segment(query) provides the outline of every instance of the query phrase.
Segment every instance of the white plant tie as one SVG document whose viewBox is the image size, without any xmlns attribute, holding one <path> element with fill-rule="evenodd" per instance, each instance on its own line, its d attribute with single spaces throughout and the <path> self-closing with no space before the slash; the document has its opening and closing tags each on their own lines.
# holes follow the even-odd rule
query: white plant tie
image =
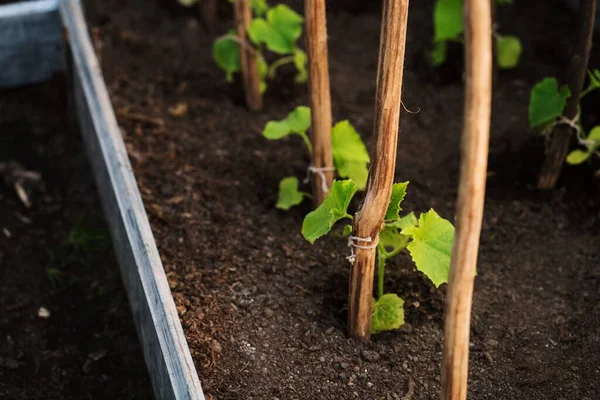
<svg viewBox="0 0 600 400">
<path fill-rule="evenodd" d="M 551 124 L 545 129 L 543 133 L 546 134 L 550 133 L 554 128 L 556 126 L 562 124 L 568 125 L 571 128 L 576 131 L 576 137 L 579 144 L 587 148 L 589 148 L 595 145 L 595 141 L 586 139 L 583 135 L 584 133 L 579 123 L 580 117 L 580 113 L 579 109 L 577 113 L 573 119 L 569 119 L 564 116 L 560 116 L 557 121 Z"/>
<path fill-rule="evenodd" d="M 321 186 L 323 193 L 328 193 L 329 189 L 327 184 L 327 180 L 324 172 L 331 172 L 335 171 L 335 167 L 317 167 L 310 165 L 307 169 L 307 175 L 303 183 L 308 183 L 310 179 L 310 174 L 313 173 L 318 175 L 321 179 Z"/>
<path fill-rule="evenodd" d="M 345 258 L 353 265 L 356 260 L 356 255 L 354 249 L 355 248 L 368 250 L 376 248 L 378 244 L 378 237 L 374 244 L 371 236 L 364 238 L 353 236 L 348 236 L 348 246 L 351 250 L 351 255 Z M 373 243 L 368 245 L 360 245 L 355 242 Z"/>
</svg>

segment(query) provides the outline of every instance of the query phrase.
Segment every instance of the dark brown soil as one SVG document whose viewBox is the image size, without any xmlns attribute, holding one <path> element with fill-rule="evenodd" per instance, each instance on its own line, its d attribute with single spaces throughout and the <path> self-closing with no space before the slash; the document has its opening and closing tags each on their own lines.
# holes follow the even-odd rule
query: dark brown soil
<svg viewBox="0 0 600 400">
<path fill-rule="evenodd" d="M 388 268 L 386 290 L 405 298 L 407 324 L 399 331 L 378 335 L 368 344 L 345 338 L 346 298 L 349 267 L 345 240 L 334 235 L 312 246 L 301 238 L 300 228 L 308 203 L 287 213 L 274 209 L 278 181 L 288 175 L 304 176 L 307 160 L 300 141 L 268 142 L 260 136 L 267 120 L 283 118 L 295 105 L 307 103 L 306 89 L 292 84 L 291 70 L 267 91 L 265 113 L 252 114 L 244 108 L 239 87 L 228 85 L 211 60 L 211 37 L 205 34 L 195 16 L 170 12 L 158 2 L 109 0 L 87 3 L 91 25 L 100 28 L 103 67 L 194 359 L 208 399 L 438 399 L 445 287 L 438 290 L 414 268 L 406 254 L 397 258 Z M 519 69 L 499 73 L 495 88 L 488 190 L 474 303 L 469 392 L 472 399 L 597 399 L 600 393 L 600 234 L 598 183 L 589 167 L 567 167 L 556 191 L 541 194 L 533 188 L 544 144 L 527 127 L 528 89 L 543 76 L 562 75 L 574 20 L 567 10 L 535 0 L 499 10 L 500 32 L 520 35 L 525 49 Z M 411 181 L 404 211 L 424 211 L 431 207 L 451 219 L 455 205 L 462 109 L 461 49 L 454 49 L 450 62 L 438 70 L 428 66 L 426 53 L 430 47 L 432 1 L 415 1 L 411 5 L 403 100 L 407 108 L 421 112 L 402 115 L 396 179 Z M 347 12 L 338 1 L 329 9 L 330 59 L 335 120 L 349 119 L 371 144 L 372 116 L 380 18 L 377 3 Z M 182 101 L 189 107 L 186 116 L 173 116 L 168 109 Z M 140 122 L 135 113 L 166 121 L 164 127 L 151 121 Z"/>
<path fill-rule="evenodd" d="M 0 162 L 4 166 L 11 162 L 18 162 L 24 169 L 42 174 L 39 182 L 25 181 L 23 185 L 32 204 L 29 209 L 19 200 L 5 170 L 0 176 L 0 398 L 4 400 L 65 399 L 152 399 L 152 391 L 128 305 L 92 178 L 78 133 L 69 131 L 65 110 L 64 82 L 60 79 L 48 84 L 0 93 Z"/>
</svg>

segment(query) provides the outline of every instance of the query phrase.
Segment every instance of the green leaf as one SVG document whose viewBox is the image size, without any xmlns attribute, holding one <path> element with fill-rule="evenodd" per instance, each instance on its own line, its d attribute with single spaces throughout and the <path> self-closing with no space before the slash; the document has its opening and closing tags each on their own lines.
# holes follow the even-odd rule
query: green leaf
<svg viewBox="0 0 600 400">
<path fill-rule="evenodd" d="M 401 230 L 401 234 L 412 237 L 411 243 L 407 247 L 418 270 L 422 271 L 437 287 L 448 280 L 452 247 L 454 239 L 454 227 L 450 222 L 442 218 L 433 209 L 425 213 L 421 214 L 418 225 Z"/>
<path fill-rule="evenodd" d="M 282 180 L 279 185 L 279 194 L 278 201 L 275 207 L 284 210 L 288 210 L 292 207 L 301 203 L 303 199 L 304 195 L 298 190 L 299 182 L 296 177 L 287 177 Z"/>
<path fill-rule="evenodd" d="M 267 19 L 274 29 L 285 41 L 287 45 L 280 48 L 270 48 L 270 50 L 280 54 L 291 54 L 295 47 L 295 41 L 302 35 L 302 25 L 304 21 L 303 17 L 284 4 L 279 4 L 267 12 Z M 269 47 L 268 42 L 266 47 Z"/>
<path fill-rule="evenodd" d="M 589 140 L 593 140 L 599 143 L 597 144 L 600 145 L 600 125 L 599 125 L 592 128 L 587 138 Z"/>
<path fill-rule="evenodd" d="M 294 51 L 294 64 L 296 68 L 297 72 L 295 79 L 295 83 L 305 83 L 308 77 L 308 73 L 306 68 L 307 62 L 307 55 L 303 50 L 296 48 Z"/>
<path fill-rule="evenodd" d="M 556 118 L 562 115 L 563 110 L 566 104 L 566 100 L 571 96 L 570 91 L 567 85 L 562 85 L 559 90 L 557 78 L 545 78 L 534 86 L 531 92 L 529 106 L 529 122 L 531 127 L 536 127 L 551 122 Z"/>
<path fill-rule="evenodd" d="M 455 39 L 461 35 L 463 31 L 463 24 L 462 9 L 463 4 L 462 0 L 437 0 L 435 5 L 433 14 L 434 26 L 434 43 L 451 39 Z"/>
<path fill-rule="evenodd" d="M 393 184 L 391 197 L 388 206 L 384 220 L 387 221 L 395 221 L 400 219 L 401 204 L 406 194 L 407 187 L 409 183 L 407 180 L 407 182 L 397 183 Z"/>
<path fill-rule="evenodd" d="M 584 162 L 585 161 L 591 156 L 592 152 L 577 149 L 569 153 L 566 159 L 566 162 L 571 165 L 578 165 Z"/>
<path fill-rule="evenodd" d="M 256 16 L 261 17 L 266 13 L 269 8 L 268 4 L 266 0 L 252 0 L 251 2 L 251 6 Z"/>
<path fill-rule="evenodd" d="M 293 54 L 295 47 L 295 42 L 300 36 L 302 32 L 302 28 L 303 18 L 286 5 L 279 5 L 266 11 L 266 19 L 262 18 L 257 18 L 253 19 L 248 29 L 248 34 L 251 40 L 254 44 L 259 45 L 264 43 L 269 50 L 279 54 Z"/>
<path fill-rule="evenodd" d="M 277 140 L 282 138 L 292 133 L 290 128 L 285 119 L 282 121 L 268 121 L 263 131 L 263 136 L 270 140 Z"/>
<path fill-rule="evenodd" d="M 497 59 L 498 67 L 504 69 L 510 69 L 515 67 L 518 65 L 522 51 L 522 46 L 521 42 L 518 37 L 512 36 L 500 36 L 496 41 Z"/>
<path fill-rule="evenodd" d="M 349 224 L 348 224 L 344 226 L 342 234 L 343 236 L 347 236 L 351 235 L 351 234 L 353 230 L 353 226 Z"/>
<path fill-rule="evenodd" d="M 377 300 L 373 299 L 371 322 L 371 333 L 374 334 L 385 331 L 397 329 L 404 324 L 404 300 L 393 293 L 389 293 L 382 296 Z"/>
<path fill-rule="evenodd" d="M 378 255 L 380 257 L 388 258 L 392 257 L 402 250 L 407 247 L 408 242 L 410 238 L 407 236 L 401 234 L 401 230 L 400 228 L 390 224 L 385 224 L 379 235 L 379 247 L 380 251 Z"/>
<path fill-rule="evenodd" d="M 268 86 L 266 80 L 269 68 L 269 67 L 266 61 L 262 55 L 260 55 L 257 59 L 257 68 L 260 80 L 260 92 L 261 94 L 265 92 Z"/>
<path fill-rule="evenodd" d="M 368 174 L 368 164 L 370 160 L 367 150 L 358 133 L 349 121 L 345 120 L 337 123 L 332 129 L 332 150 L 334 162 L 338 174 L 342 177 L 351 179 L 356 183 L 358 190 L 363 189 L 366 185 Z"/>
<path fill-rule="evenodd" d="M 214 42 L 212 50 L 214 60 L 218 67 L 226 73 L 226 78 L 228 82 L 232 82 L 233 74 L 241 70 L 241 66 L 239 45 L 232 39 L 225 37 Z M 235 32 L 231 31 L 228 33 L 235 36 Z"/>
<path fill-rule="evenodd" d="M 431 59 L 433 66 L 437 66 L 441 65 L 445 62 L 446 58 L 446 47 L 447 41 L 439 41 L 433 43 L 433 48 L 430 54 Z"/>
<path fill-rule="evenodd" d="M 348 216 L 347 211 L 348 206 L 353 196 L 357 192 L 356 184 L 350 180 L 345 180 L 341 181 L 334 181 L 326 197 L 321 205 L 315 210 L 308 214 L 303 221 L 302 234 L 307 241 L 313 243 L 319 238 L 328 233 L 337 221 Z"/>
<path fill-rule="evenodd" d="M 289 113 L 285 121 L 288 125 L 293 133 L 304 133 L 310 128 L 311 124 L 311 109 L 306 106 L 297 106 L 293 111 Z"/>
</svg>

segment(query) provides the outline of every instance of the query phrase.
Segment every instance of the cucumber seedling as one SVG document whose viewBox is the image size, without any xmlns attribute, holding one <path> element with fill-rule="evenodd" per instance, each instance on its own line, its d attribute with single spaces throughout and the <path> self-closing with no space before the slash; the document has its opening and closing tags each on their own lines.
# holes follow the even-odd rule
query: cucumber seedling
<svg viewBox="0 0 600 400">
<path fill-rule="evenodd" d="M 368 175 L 368 164 L 370 160 L 366 147 L 361 139 L 359 134 L 349 121 L 345 120 L 335 124 L 331 131 L 331 147 L 335 169 L 340 177 L 352 179 L 357 189 L 364 189 Z M 263 131 L 263 136 L 270 140 L 279 140 L 292 135 L 301 137 L 309 154 L 313 153 L 310 140 L 306 132 L 311 126 L 311 108 L 304 106 L 298 106 L 284 119 L 280 121 L 269 121 Z M 278 200 L 276 205 L 278 209 L 288 210 L 292 207 L 301 203 L 305 197 L 312 197 L 307 193 L 299 191 L 299 180 L 295 177 L 286 177 L 280 183 Z M 328 192 L 329 188 L 325 185 L 325 180 L 322 180 L 322 192 Z M 313 172 L 314 168 L 309 166 L 308 170 L 309 174 Z M 314 173 L 323 173 L 318 171 Z"/>
<path fill-rule="evenodd" d="M 247 28 L 248 42 L 233 30 L 215 40 L 212 50 L 214 60 L 218 67 L 225 72 L 226 81 L 232 82 L 234 74 L 242 71 L 241 47 L 252 52 L 256 57 L 257 68 L 260 81 L 260 92 L 264 93 L 268 87 L 267 80 L 275 77 L 278 69 L 282 66 L 288 64 L 293 64 L 297 70 L 295 81 L 303 84 L 307 79 L 307 72 L 306 67 L 307 57 L 305 52 L 296 46 L 297 39 L 302 35 L 304 18 L 289 7 L 283 4 L 270 7 L 265 0 L 252 0 L 251 7 L 254 15 Z M 269 65 L 264 56 L 265 49 L 280 57 Z M 229 1 L 234 4 L 234 0 Z"/>
<path fill-rule="evenodd" d="M 576 131 L 576 138 L 580 148 L 571 151 L 566 158 L 566 162 L 571 165 L 577 165 L 583 163 L 594 155 L 600 157 L 600 125 L 593 127 L 587 134 L 580 123 L 580 112 L 578 111 L 574 119 L 570 120 L 563 115 L 568 100 L 571 96 L 571 91 L 566 84 L 559 86 L 557 79 L 553 77 L 547 77 L 540 81 L 532 88 L 529 103 L 529 121 L 530 127 L 538 129 L 544 134 L 549 134 L 557 124 L 566 124 Z M 589 83 L 579 96 L 578 103 L 589 93 L 600 88 L 600 70 L 596 69 L 588 71 Z M 579 110 L 579 103 L 576 108 Z"/>
<path fill-rule="evenodd" d="M 446 62 L 447 42 L 457 42 L 463 44 L 463 36 L 464 30 L 462 14 L 463 10 L 463 0 L 437 0 L 434 7 L 433 18 L 434 26 L 433 49 L 431 53 L 431 59 L 434 66 L 438 66 Z M 514 68 L 518 65 L 522 50 L 522 44 L 518 37 L 509 35 L 501 35 L 496 32 L 493 33 L 496 49 L 496 60 L 499 68 L 504 69 L 509 69 Z M 495 0 L 496 5 L 512 4 L 512 0 Z"/>
<path fill-rule="evenodd" d="M 433 282 L 436 287 L 448 281 L 451 253 L 454 237 L 454 227 L 449 221 L 442 218 L 432 209 L 416 218 L 413 213 L 400 217 L 401 204 L 404 199 L 409 181 L 394 184 L 390 201 L 385 216 L 385 221 L 377 242 L 364 241 L 364 245 L 377 246 L 377 297 L 373 299 L 371 319 L 371 334 L 399 328 L 404 322 L 404 300 L 394 293 L 384 293 L 384 275 L 387 261 L 406 248 L 418 270 L 422 272 Z M 348 206 L 359 187 L 351 180 L 334 181 L 328 195 L 320 206 L 305 217 L 302 227 L 302 235 L 308 242 L 312 243 L 330 232 L 335 223 L 343 219 L 354 220 L 353 216 L 348 213 Z M 351 236 L 352 226 L 346 225 L 342 234 L 349 237 L 349 247 L 355 238 Z M 352 252 L 348 259 L 353 263 L 354 251 L 351 246 Z"/>
</svg>

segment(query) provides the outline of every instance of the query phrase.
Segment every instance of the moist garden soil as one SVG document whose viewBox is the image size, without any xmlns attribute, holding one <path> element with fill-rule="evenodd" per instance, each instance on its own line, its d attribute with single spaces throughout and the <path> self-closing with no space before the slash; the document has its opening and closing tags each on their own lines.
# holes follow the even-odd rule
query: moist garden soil
<svg viewBox="0 0 600 400">
<path fill-rule="evenodd" d="M 197 9 L 183 10 L 167 2 L 106 0 L 86 2 L 90 25 L 100 31 L 96 43 L 108 85 L 190 348 L 208 399 L 433 399 L 439 396 L 445 286 L 437 289 L 402 255 L 389 264 L 384 288 L 405 298 L 406 325 L 401 330 L 375 335 L 368 344 L 345 337 L 348 270 L 346 241 L 339 233 L 310 246 L 299 233 L 308 203 L 284 213 L 274 208 L 279 180 L 287 176 L 305 177 L 308 160 L 299 138 L 272 143 L 260 136 L 266 121 L 282 119 L 294 106 L 308 103 L 305 86 L 293 84 L 293 70 L 284 71 L 266 93 L 264 113 L 250 113 L 244 106 L 239 81 L 230 86 L 211 60 L 211 44 L 214 38 L 204 32 Z M 525 49 L 518 69 L 498 72 L 495 84 L 488 187 L 473 308 L 469 394 L 472 399 L 597 399 L 600 392 L 600 262 L 599 182 L 590 166 L 566 167 L 556 191 L 539 193 L 533 185 L 542 160 L 544 141 L 527 128 L 527 106 L 530 87 L 544 76 L 563 76 L 575 21 L 566 9 L 537 0 L 498 9 L 500 33 L 519 35 Z M 396 181 L 411 180 L 403 211 L 425 212 L 431 207 L 453 220 L 457 187 L 463 98 L 461 47 L 452 48 L 448 64 L 435 70 L 426 61 L 432 35 L 431 16 L 433 1 L 413 1 L 410 10 L 403 101 L 409 112 L 402 112 Z M 372 146 L 372 116 L 380 24 L 379 1 L 361 7 L 359 3 L 330 2 L 328 12 L 330 63 L 334 120 L 349 119 Z M 225 32 L 232 23 L 223 7 L 221 32 Z M 597 106 L 594 115 L 584 108 L 585 121 L 598 123 Z M 290 3 L 301 11 L 301 1 Z"/>
<path fill-rule="evenodd" d="M 72 122 L 66 116 L 65 80 L 57 79 L 50 83 L 0 92 L 0 273 L 0 398 L 4 400 L 65 399 L 152 399 L 152 389 L 111 245 L 100 204 L 79 133 L 70 129 Z M 25 172 L 39 174 L 39 180 L 24 180 L 23 187 L 32 206 L 26 207 L 18 197 L 13 186 L 15 174 Z"/>
</svg>

